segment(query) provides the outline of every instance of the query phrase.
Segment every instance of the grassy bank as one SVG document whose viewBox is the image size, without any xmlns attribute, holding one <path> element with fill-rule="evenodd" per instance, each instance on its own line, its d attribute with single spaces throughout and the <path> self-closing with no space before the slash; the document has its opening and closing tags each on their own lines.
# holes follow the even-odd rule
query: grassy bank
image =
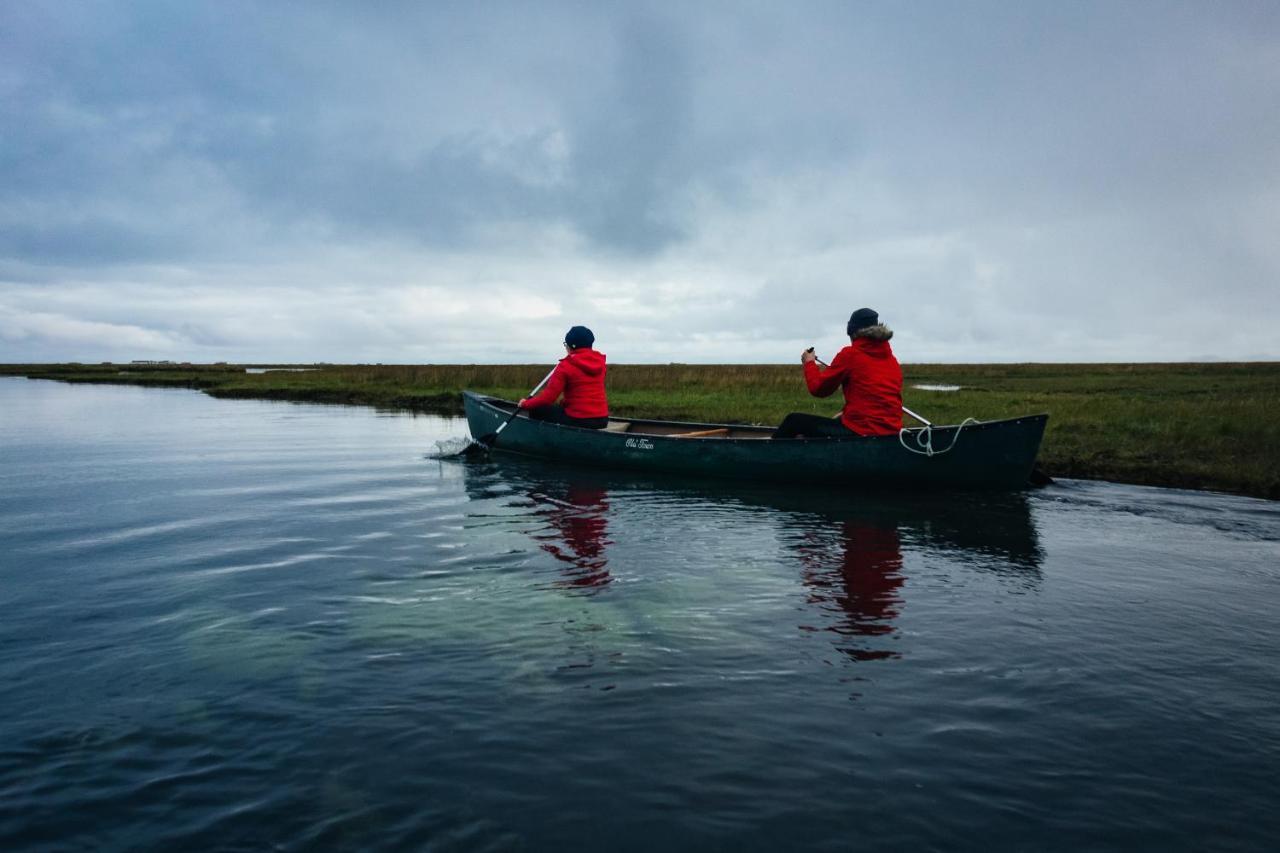
<svg viewBox="0 0 1280 853">
<path fill-rule="evenodd" d="M 1052 415 L 1040 460 L 1050 475 L 1229 491 L 1280 499 L 1280 363 L 1245 364 L 1023 365 L 906 365 L 905 404 L 936 422 L 953 423 L 971 416 L 984 420 L 1045 411 Z M 303 372 L 247 373 L 241 365 L 0 365 L 0 373 L 70 381 L 198 388 L 216 397 L 270 399 L 365 405 L 455 414 L 461 412 L 460 391 L 468 388 L 511 398 L 523 396 L 548 370 L 544 365 L 468 366 L 325 366 Z M 831 414 L 839 409 L 838 397 L 819 401 L 806 394 L 798 365 L 614 365 L 609 374 L 610 407 L 617 415 L 724 422 L 775 423 L 790 410 Z M 958 392 L 934 392 L 909 387 L 920 384 L 960 385 Z"/>
</svg>

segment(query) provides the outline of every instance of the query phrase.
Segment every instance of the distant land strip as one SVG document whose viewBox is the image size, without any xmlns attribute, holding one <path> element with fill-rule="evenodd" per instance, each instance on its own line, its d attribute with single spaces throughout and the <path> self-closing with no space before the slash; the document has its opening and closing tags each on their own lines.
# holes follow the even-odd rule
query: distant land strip
<svg viewBox="0 0 1280 853">
<path fill-rule="evenodd" d="M 1280 362 L 1242 363 L 905 365 L 905 404 L 936 423 L 956 423 L 969 416 L 985 420 L 1042 412 L 1051 415 L 1039 462 L 1048 475 L 1162 486 L 1223 491 L 1280 500 Z M 0 374 L 68 382 L 194 388 L 219 398 L 260 399 L 363 406 L 460 416 L 462 389 L 515 399 L 525 395 L 545 374 L 549 365 L 206 365 L 148 362 L 127 364 L 42 364 L 0 365 Z M 612 412 L 616 415 L 709 422 L 775 424 L 791 410 L 834 415 L 840 407 L 839 396 L 820 400 L 807 395 L 798 365 L 619 365 L 610 366 L 608 384 Z"/>
</svg>

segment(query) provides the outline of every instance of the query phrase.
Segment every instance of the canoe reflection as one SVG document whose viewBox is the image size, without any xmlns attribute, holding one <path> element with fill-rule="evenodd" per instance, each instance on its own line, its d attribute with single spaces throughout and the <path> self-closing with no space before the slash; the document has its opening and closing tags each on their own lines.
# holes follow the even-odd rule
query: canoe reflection
<svg viewBox="0 0 1280 853">
<path fill-rule="evenodd" d="M 854 661 L 894 659 L 898 618 L 909 603 L 903 554 L 941 556 L 931 571 L 963 571 L 992 575 L 1002 584 L 1027 592 L 1039 585 L 1043 556 L 1028 497 L 1025 493 L 859 494 L 830 490 L 699 481 L 681 477 L 571 468 L 517 457 L 465 466 L 466 491 L 473 499 L 511 498 L 544 522 L 527 533 L 563 567 L 559 588 L 592 592 L 612 584 L 608 553 L 616 547 L 625 564 L 645 567 L 644 545 L 654 530 L 668 531 L 671 539 L 713 543 L 705 534 L 708 525 L 723 530 L 726 543 L 746 534 L 759 547 L 761 533 L 771 536 L 781 552 L 782 572 L 795 565 L 808 604 L 799 629 L 832 636 L 835 647 Z M 709 557 L 690 545 L 680 555 L 692 572 Z"/>
<path fill-rule="evenodd" d="M 546 530 L 532 534 L 543 550 L 562 563 L 564 577 L 555 585 L 586 590 L 606 586 L 612 580 L 607 567 L 606 547 L 613 542 L 607 538 L 609 504 L 607 498 L 607 490 L 598 484 L 560 480 L 541 483 L 527 492 L 535 507 L 534 512 L 549 523 Z"/>
</svg>

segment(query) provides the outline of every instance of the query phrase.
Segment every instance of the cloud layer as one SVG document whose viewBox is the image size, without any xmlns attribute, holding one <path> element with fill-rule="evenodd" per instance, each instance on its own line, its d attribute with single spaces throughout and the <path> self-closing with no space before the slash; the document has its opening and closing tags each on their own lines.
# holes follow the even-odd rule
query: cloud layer
<svg viewBox="0 0 1280 853">
<path fill-rule="evenodd" d="M 795 4 L 482 4 L 168 3 L 14 4 L 0 22 L 0 361 L 153 358 L 249 361 L 547 361 L 568 325 L 586 323 L 614 361 L 781 361 L 810 344 L 835 348 L 850 310 L 871 304 L 894 328 L 904 361 L 1277 359 L 1280 286 L 1280 12 L 1274 4 Z"/>
</svg>

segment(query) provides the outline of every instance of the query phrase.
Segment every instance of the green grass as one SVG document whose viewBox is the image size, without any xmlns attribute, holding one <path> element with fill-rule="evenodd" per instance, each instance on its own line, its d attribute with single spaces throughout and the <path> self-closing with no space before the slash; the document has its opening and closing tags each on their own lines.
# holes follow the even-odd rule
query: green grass
<svg viewBox="0 0 1280 853">
<path fill-rule="evenodd" d="M 1245 364 L 1009 365 L 906 365 L 905 405 L 938 423 L 954 423 L 971 416 L 986 420 L 1038 412 L 1052 415 L 1041 453 L 1041 465 L 1051 475 L 1220 490 L 1280 499 L 1280 363 Z M 217 397 L 275 399 L 363 405 L 459 414 L 461 391 L 468 388 L 509 398 L 520 398 L 545 375 L 548 365 L 404 366 L 326 366 L 310 372 L 246 374 L 241 366 L 0 365 L 0 373 L 77 382 L 98 382 L 199 388 Z M 610 408 L 616 415 L 717 422 L 776 423 L 790 410 L 832 414 L 840 408 L 839 396 L 817 401 L 805 392 L 799 365 L 613 365 L 609 373 Z M 911 384 L 960 384 L 962 391 L 946 393 L 915 390 Z"/>
</svg>

